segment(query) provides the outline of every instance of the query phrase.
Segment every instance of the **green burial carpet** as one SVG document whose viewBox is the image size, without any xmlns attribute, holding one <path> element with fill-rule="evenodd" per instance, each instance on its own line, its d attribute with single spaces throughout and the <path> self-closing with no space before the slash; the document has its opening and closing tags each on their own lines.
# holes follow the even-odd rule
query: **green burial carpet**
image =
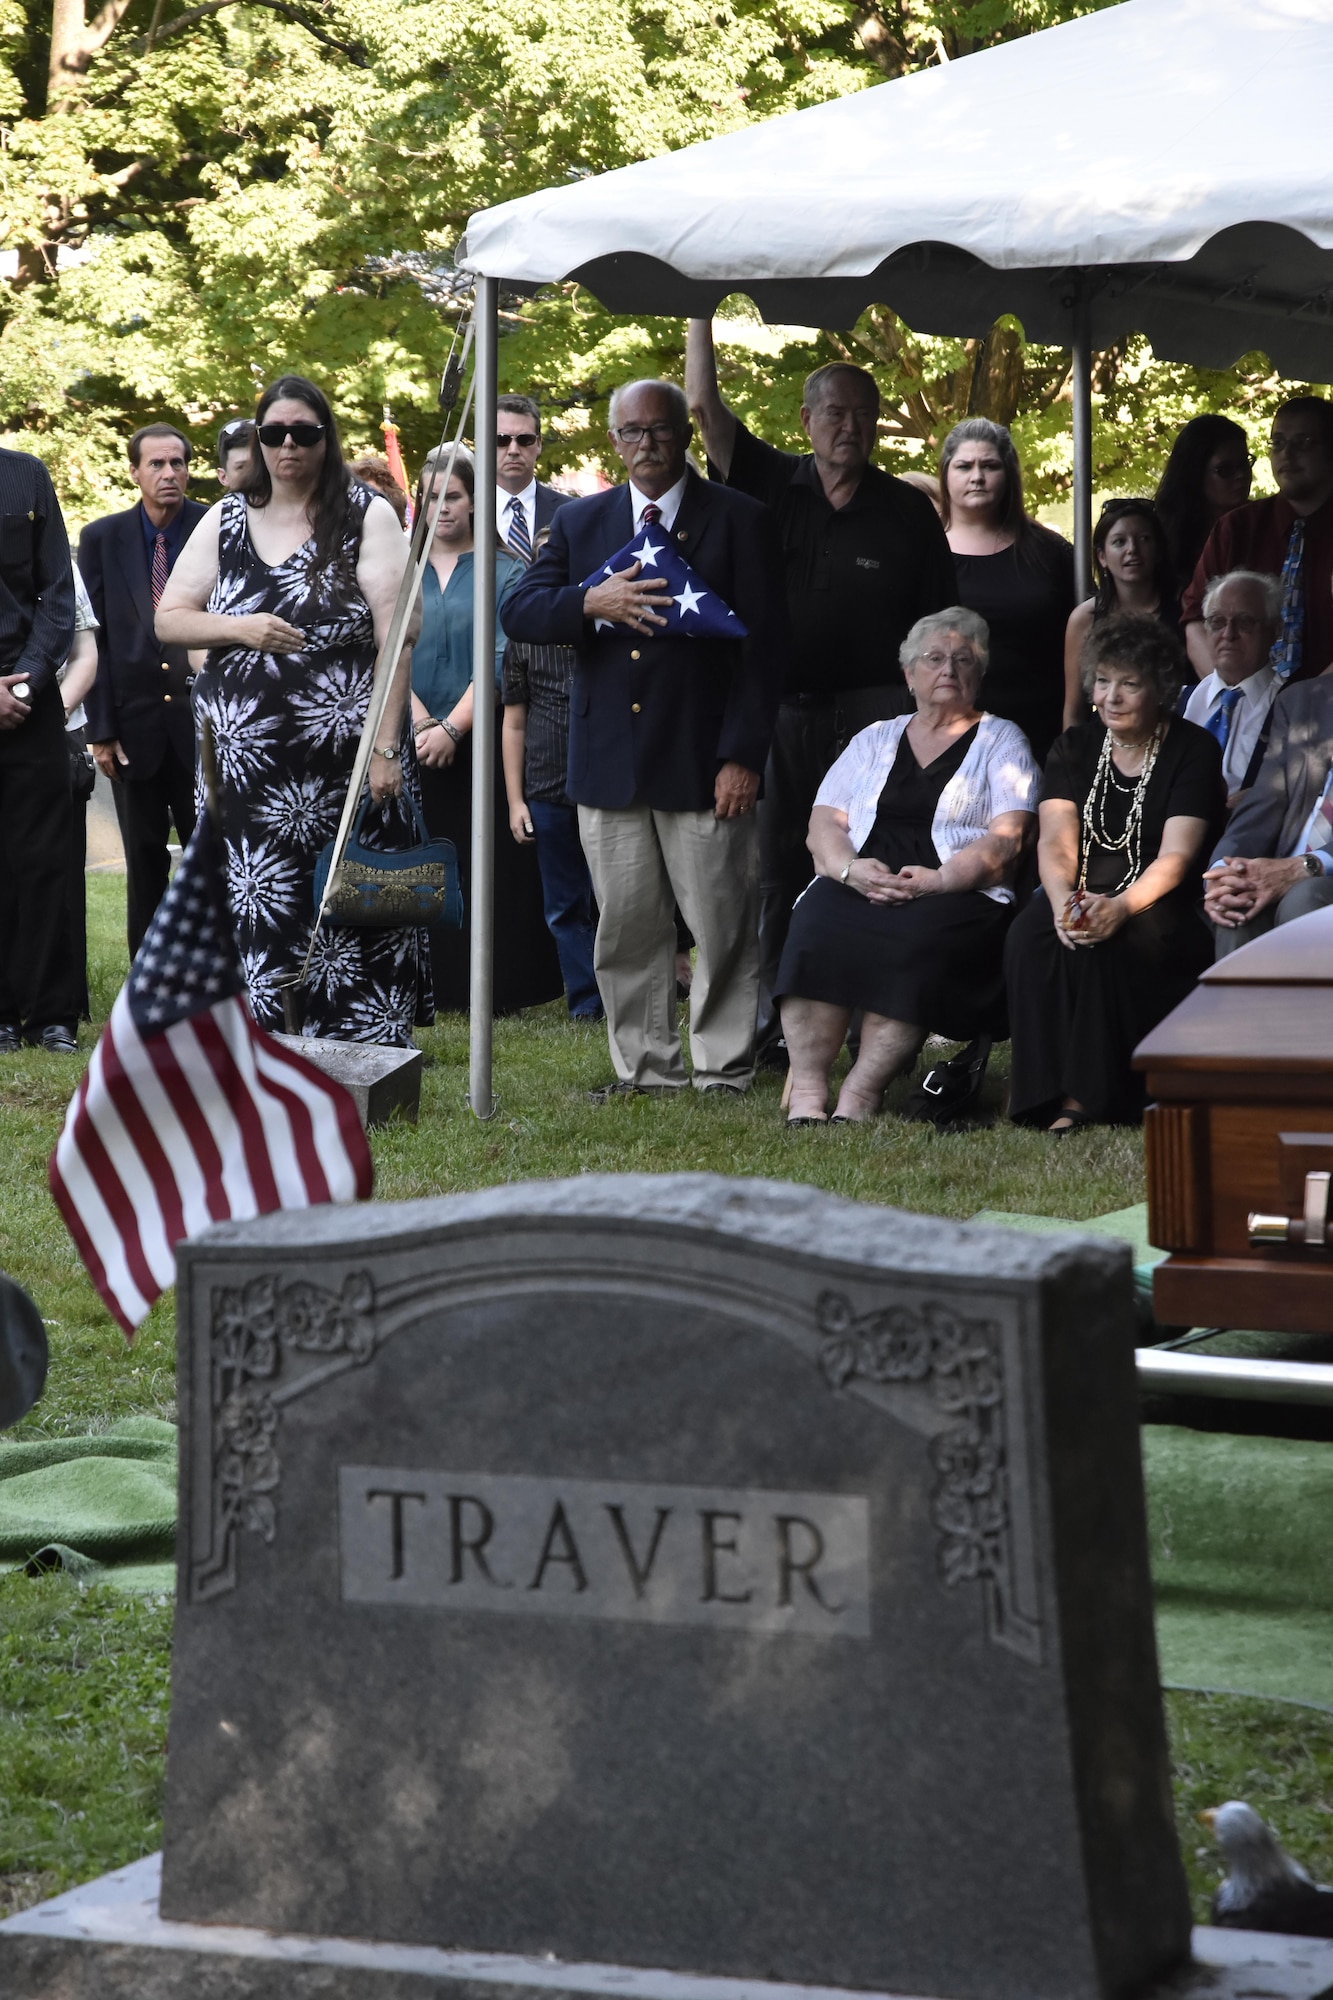
<svg viewBox="0 0 1333 2000">
<path fill-rule="evenodd" d="M 970 1219 L 976 1222 L 1008 1227 L 1034 1233 L 1067 1232 L 1106 1234 L 1131 1245 L 1134 1262 L 1135 1305 L 1143 1340 L 1150 1345 L 1154 1337 L 1160 1340 L 1176 1329 L 1157 1329 L 1152 1310 L 1152 1270 L 1168 1254 L 1148 1242 L 1147 1204 L 1142 1203 L 1076 1223 L 1068 1219 L 984 1209 Z"/>
<path fill-rule="evenodd" d="M 1141 1431 L 1156 1601 L 1160 1669 L 1164 1684 L 1297 1701 L 1333 1710 L 1333 1444 L 1197 1431 L 1151 1424 Z"/>
<path fill-rule="evenodd" d="M 129 1418 L 94 1436 L 0 1443 L 0 1568 L 63 1569 L 80 1578 L 135 1589 L 171 1590 L 175 1583 L 173 1557 L 176 1514 L 176 1430 L 173 1424 L 143 1416 Z"/>
</svg>

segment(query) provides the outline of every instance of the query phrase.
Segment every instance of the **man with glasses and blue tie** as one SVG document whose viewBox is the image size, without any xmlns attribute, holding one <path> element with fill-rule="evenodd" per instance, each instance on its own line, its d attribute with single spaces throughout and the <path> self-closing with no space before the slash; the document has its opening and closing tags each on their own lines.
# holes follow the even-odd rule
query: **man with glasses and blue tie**
<svg viewBox="0 0 1333 2000">
<path fill-rule="evenodd" d="M 1282 684 L 1318 677 L 1333 661 L 1333 405 L 1319 396 L 1300 396 L 1282 405 L 1273 416 L 1269 453 L 1277 494 L 1235 507 L 1216 520 L 1182 601 L 1181 617 L 1190 658 L 1201 680 L 1210 670 L 1202 600 L 1210 580 L 1243 569 L 1281 577 L 1280 626 L 1269 661 Z"/>
<path fill-rule="evenodd" d="M 1268 660 L 1280 629 L 1282 587 L 1278 577 L 1241 569 L 1213 580 L 1203 598 L 1203 623 L 1212 669 L 1192 690 L 1185 711 L 1186 719 L 1206 729 L 1221 744 L 1229 807 L 1234 809 L 1241 793 L 1253 783 L 1267 747 L 1269 715 L 1280 685 Z"/>
<path fill-rule="evenodd" d="M 1216 955 L 1221 958 L 1277 925 L 1333 904 L 1333 674 L 1326 673 L 1279 690 L 1271 710 L 1268 748 L 1249 789 L 1244 792 L 1205 875 L 1204 911 L 1214 927 Z"/>
<path fill-rule="evenodd" d="M 542 448 L 540 413 L 535 399 L 516 394 L 498 398 L 496 516 L 499 535 L 515 556 L 530 563 L 540 535 L 548 528 L 557 510 L 572 497 L 537 481 L 534 470 Z"/>
</svg>

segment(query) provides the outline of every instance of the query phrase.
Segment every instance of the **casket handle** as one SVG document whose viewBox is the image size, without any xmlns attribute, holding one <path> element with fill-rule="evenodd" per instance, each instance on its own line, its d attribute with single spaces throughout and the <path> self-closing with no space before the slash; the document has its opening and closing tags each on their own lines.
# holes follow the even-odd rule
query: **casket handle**
<svg viewBox="0 0 1333 2000">
<path fill-rule="evenodd" d="M 1298 1243 L 1321 1253 L 1328 1245 L 1330 1187 L 1333 1177 L 1327 1170 L 1305 1175 L 1303 1214 L 1297 1217 L 1249 1212 L 1247 1220 L 1249 1242 L 1257 1246 Z"/>
</svg>

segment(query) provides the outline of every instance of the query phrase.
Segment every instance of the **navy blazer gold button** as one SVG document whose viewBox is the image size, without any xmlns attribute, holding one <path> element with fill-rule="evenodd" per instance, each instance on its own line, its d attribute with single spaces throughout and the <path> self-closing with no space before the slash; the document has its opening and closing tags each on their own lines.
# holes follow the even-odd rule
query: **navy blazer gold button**
<svg viewBox="0 0 1333 2000">
<path fill-rule="evenodd" d="M 641 704 L 637 703 L 637 702 L 632 704 L 632 713 L 637 714 L 641 713 Z"/>
</svg>

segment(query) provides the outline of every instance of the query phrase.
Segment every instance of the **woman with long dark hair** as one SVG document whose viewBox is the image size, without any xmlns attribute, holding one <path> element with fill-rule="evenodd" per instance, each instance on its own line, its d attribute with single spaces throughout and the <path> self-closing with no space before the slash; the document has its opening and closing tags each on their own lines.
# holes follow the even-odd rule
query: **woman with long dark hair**
<svg viewBox="0 0 1333 2000">
<path fill-rule="evenodd" d="M 423 803 L 430 833 L 452 840 L 458 852 L 465 905 L 469 902 L 473 758 L 473 551 L 474 467 L 469 453 L 458 452 L 436 524 L 423 584 L 423 623 L 412 657 L 412 721 L 422 772 Z M 559 997 L 563 989 L 556 948 L 544 920 L 541 882 L 534 848 L 516 845 L 510 833 L 498 707 L 505 634 L 497 612 L 494 679 L 489 698 L 497 707 L 494 735 L 494 1012 L 504 1014 Z M 431 942 L 436 1003 L 442 1010 L 467 1011 L 471 989 L 467 932 L 436 932 Z M 498 607 L 523 570 L 523 562 L 503 547 L 496 548 L 494 586 Z M 444 456 L 433 452 L 424 465 L 414 504 L 418 512 L 432 503 Z"/>
<path fill-rule="evenodd" d="M 283 991 L 290 989 L 302 1033 L 333 1039 L 408 1044 L 413 1025 L 433 1018 L 428 962 L 421 929 L 377 930 L 322 926 L 301 985 L 314 914 L 313 880 L 316 857 L 337 828 L 368 709 L 377 652 L 388 630 L 409 547 L 389 504 L 347 473 L 330 404 L 314 383 L 286 375 L 265 391 L 258 405 L 256 462 L 246 484 L 208 511 L 178 559 L 158 608 L 156 629 L 163 642 L 211 649 L 195 693 L 197 712 L 211 721 L 218 762 L 230 896 L 255 1017 L 265 1028 L 284 1027 Z M 410 823 L 397 800 L 405 785 L 417 791 L 416 765 L 406 721 L 409 657 L 406 644 L 371 756 L 366 841 L 392 848 L 410 844 Z"/>
<path fill-rule="evenodd" d="M 1021 465 L 1008 428 L 983 418 L 967 418 L 954 427 L 946 439 L 940 458 L 941 511 L 957 574 L 959 602 L 982 616 L 990 633 L 990 661 L 980 699 L 988 711 L 1019 724 L 1040 764 L 1061 727 L 1064 698 L 1064 637 L 1075 596 L 1073 547 L 1030 517 L 1024 509 Z"/>
<path fill-rule="evenodd" d="M 1237 422 L 1219 414 L 1206 414 L 1189 420 L 1177 435 L 1154 499 L 1166 536 L 1172 567 L 1172 587 L 1178 597 L 1188 585 L 1211 529 L 1222 515 L 1245 502 L 1250 495 L 1252 460 L 1247 435 Z"/>
<path fill-rule="evenodd" d="M 1092 548 L 1095 594 L 1076 607 L 1068 622 L 1065 647 L 1066 690 L 1063 725 L 1068 729 L 1087 719 L 1088 710 L 1081 679 L 1083 650 L 1093 626 L 1118 613 L 1155 618 L 1180 642 L 1179 598 L 1173 587 L 1171 558 L 1163 527 L 1152 501 L 1140 498 L 1115 498 L 1105 503 L 1093 531 Z"/>
</svg>

